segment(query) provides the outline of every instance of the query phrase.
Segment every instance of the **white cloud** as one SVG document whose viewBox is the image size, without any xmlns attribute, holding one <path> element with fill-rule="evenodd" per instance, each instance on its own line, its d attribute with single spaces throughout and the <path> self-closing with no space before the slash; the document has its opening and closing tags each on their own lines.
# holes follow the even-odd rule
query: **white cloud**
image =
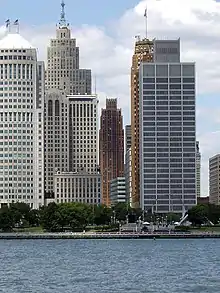
<svg viewBox="0 0 220 293">
<path fill-rule="evenodd" d="M 81 66 L 87 68 L 92 68 L 94 76 L 96 74 L 97 90 L 100 94 L 101 106 L 104 106 L 106 96 L 115 97 L 119 97 L 119 106 L 121 106 L 126 114 L 126 123 L 130 121 L 128 116 L 130 105 L 130 87 L 129 89 L 131 60 L 134 44 L 134 36 L 138 34 L 144 36 L 145 32 L 145 28 L 144 11 L 147 4 L 148 12 L 148 20 L 149 36 L 164 39 L 181 37 L 182 61 L 196 61 L 197 73 L 197 85 L 198 93 L 208 94 L 220 92 L 220 56 L 219 52 L 220 44 L 220 3 L 213 0 L 146 0 L 140 2 L 137 6 L 127 11 L 115 23 L 108 27 L 86 26 L 78 27 L 74 27 L 72 31 L 72 36 L 77 38 L 77 43 L 80 47 L 80 52 Z M 39 55 L 41 59 L 45 59 L 46 55 L 46 48 L 49 43 L 49 39 L 55 36 L 55 26 L 50 24 L 39 27 L 30 27 L 24 26 L 21 30 L 23 35 L 27 37 L 30 42 L 39 48 Z M 220 137 L 219 133 L 213 134 L 210 128 L 210 132 L 200 133 L 201 147 L 206 163 L 208 157 L 216 152 L 220 151 Z M 205 195 L 207 191 L 207 166 L 203 166 L 203 191 Z M 202 121 L 203 114 L 207 120 L 207 114 L 204 110 L 205 105 L 200 105 L 198 100 L 198 108 L 202 107 L 198 112 L 198 121 Z M 219 126 L 218 109 L 215 115 L 209 115 L 216 125 L 217 131 Z M 215 107 L 210 101 L 206 101 L 210 108 L 211 114 Z M 3 29 L 0 28 L 0 35 Z M 216 142 L 210 143 L 213 139 Z"/>
</svg>

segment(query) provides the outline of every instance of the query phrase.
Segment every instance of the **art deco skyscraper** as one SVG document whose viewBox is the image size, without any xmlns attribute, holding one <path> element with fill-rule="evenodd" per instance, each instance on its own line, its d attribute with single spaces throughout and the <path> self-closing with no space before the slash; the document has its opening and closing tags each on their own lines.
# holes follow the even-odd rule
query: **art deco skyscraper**
<svg viewBox="0 0 220 293">
<path fill-rule="evenodd" d="M 91 94 L 91 69 L 80 69 L 79 64 L 79 47 L 76 46 L 76 39 L 71 38 L 71 31 L 68 23 L 65 18 L 65 10 L 64 12 L 65 5 L 63 0 L 60 7 L 62 7 L 60 20 L 57 26 L 56 35 L 56 39 L 51 39 L 50 43 L 50 47 L 48 47 L 47 56 L 47 71 L 46 75 L 47 81 L 47 89 L 55 88 L 64 91 L 66 95 L 75 94 Z"/>
<path fill-rule="evenodd" d="M 47 54 L 47 70 L 46 74 L 47 78 L 47 86 L 45 98 L 44 116 L 45 122 L 45 164 L 44 168 L 45 176 L 45 190 L 46 194 L 53 192 L 54 186 L 53 181 L 53 177 L 56 171 L 64 172 L 72 170 L 72 160 L 70 163 L 69 152 L 70 147 L 69 143 L 70 119 L 69 115 L 70 108 L 67 98 L 66 100 L 67 95 L 91 94 L 91 69 L 79 69 L 79 47 L 76 46 L 76 39 L 71 38 L 71 30 L 65 18 L 65 5 L 62 0 L 61 7 L 61 15 L 59 23 L 57 24 L 56 39 L 52 39 Z"/>
<path fill-rule="evenodd" d="M 142 39 L 142 40 L 138 37 L 136 41 L 135 46 L 134 54 L 132 58 L 131 77 L 131 146 L 132 168 L 132 207 L 139 207 L 140 203 L 140 183 L 139 160 L 139 69 L 141 62 L 153 62 L 153 42 L 146 38 Z"/>
<path fill-rule="evenodd" d="M 103 203 L 109 206 L 110 204 L 110 181 L 115 178 L 124 176 L 124 138 L 123 121 L 123 117 L 120 109 L 117 108 L 117 99 L 106 99 L 106 109 L 101 110 L 100 128 L 99 139 L 100 143 L 99 148 L 99 154 L 100 166 L 102 177 L 102 199 Z"/>
<path fill-rule="evenodd" d="M 43 204 L 43 183 L 44 179 L 43 164 L 43 112 L 41 106 L 44 102 L 44 62 L 37 62 L 37 52 L 35 48 L 18 33 L 19 26 L 18 21 L 14 21 L 14 25 L 7 24 L 8 31 L 6 35 L 0 42 L 0 126 L 0 206 L 9 204 L 13 202 L 24 202 L 36 209 Z"/>
</svg>

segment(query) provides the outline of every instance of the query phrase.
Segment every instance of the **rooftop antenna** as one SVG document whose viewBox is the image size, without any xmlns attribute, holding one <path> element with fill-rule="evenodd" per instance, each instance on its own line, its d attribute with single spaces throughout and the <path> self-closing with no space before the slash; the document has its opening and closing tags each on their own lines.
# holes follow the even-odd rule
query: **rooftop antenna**
<svg viewBox="0 0 220 293">
<path fill-rule="evenodd" d="M 94 77 L 94 86 L 95 96 L 97 93 L 97 89 L 96 78 L 96 74 Z"/>
<path fill-rule="evenodd" d="M 67 26 L 65 15 L 65 5 L 64 0 L 62 0 L 61 3 L 61 11 L 60 22 L 59 23 L 61 27 L 63 27 Z"/>
<path fill-rule="evenodd" d="M 148 36 L 148 23 L 147 14 L 148 10 L 147 12 L 147 6 L 144 13 L 145 21 L 145 36 L 146 40 Z"/>
</svg>

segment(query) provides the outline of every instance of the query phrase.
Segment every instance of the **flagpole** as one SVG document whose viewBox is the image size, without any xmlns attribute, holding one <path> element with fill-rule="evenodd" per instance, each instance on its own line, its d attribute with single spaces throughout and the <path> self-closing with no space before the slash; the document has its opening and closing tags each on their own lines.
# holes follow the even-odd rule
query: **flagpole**
<svg viewBox="0 0 220 293">
<path fill-rule="evenodd" d="M 18 19 L 14 21 L 14 25 L 16 28 L 16 33 L 19 33 L 19 23 Z"/>
<path fill-rule="evenodd" d="M 148 22 L 147 15 L 147 9 L 146 7 L 144 16 L 145 18 L 145 36 L 147 40 L 148 34 L 148 24 L 147 20 Z"/>
<path fill-rule="evenodd" d="M 6 26 L 7 32 L 10 32 L 10 27 L 11 29 L 10 25 L 10 21 L 9 18 L 6 22 Z"/>
</svg>

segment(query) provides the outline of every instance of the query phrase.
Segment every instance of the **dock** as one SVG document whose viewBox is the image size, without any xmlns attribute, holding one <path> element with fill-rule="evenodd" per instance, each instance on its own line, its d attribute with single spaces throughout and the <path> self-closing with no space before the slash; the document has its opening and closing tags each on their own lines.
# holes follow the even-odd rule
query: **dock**
<svg viewBox="0 0 220 293">
<path fill-rule="evenodd" d="M 220 233 L 108 233 L 103 233 L 37 233 L 0 233 L 0 240 L 43 240 L 66 239 L 195 239 L 206 238 L 210 239 L 215 238 L 220 238 Z"/>
</svg>

